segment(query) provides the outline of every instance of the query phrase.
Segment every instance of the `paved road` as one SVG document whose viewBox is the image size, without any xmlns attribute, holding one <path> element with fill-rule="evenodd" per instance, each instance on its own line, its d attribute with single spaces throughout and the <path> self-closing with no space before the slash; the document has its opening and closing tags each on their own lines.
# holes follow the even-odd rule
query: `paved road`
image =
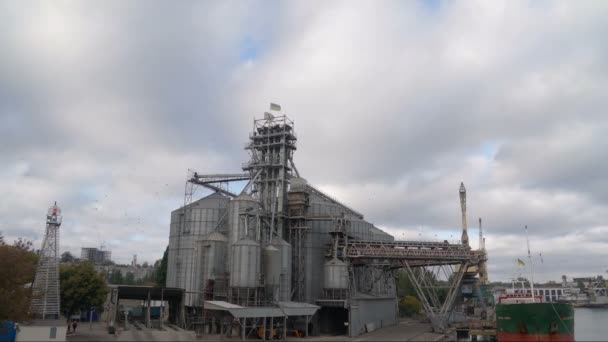
<svg viewBox="0 0 608 342">
<path fill-rule="evenodd" d="M 93 323 L 91 329 L 88 323 L 81 323 L 77 328 L 77 332 L 74 334 L 67 334 L 67 341 L 115 341 L 116 339 L 114 336 L 107 333 L 106 327 L 105 323 Z"/>
<path fill-rule="evenodd" d="M 79 325 L 76 334 L 67 336 L 67 341 L 183 341 L 219 340 L 219 336 L 212 336 L 206 335 L 198 340 L 193 332 L 180 329 L 167 327 L 162 331 L 155 329 L 148 329 L 141 325 L 130 325 L 129 330 L 119 332 L 118 336 L 108 334 L 106 328 L 105 323 L 94 323 L 92 329 L 89 329 L 88 323 Z M 437 341 L 441 339 L 442 335 L 431 332 L 430 324 L 411 320 L 403 320 L 392 326 L 385 327 L 375 331 L 352 338 L 341 336 L 322 336 L 303 338 L 288 337 L 288 341 L 297 341 L 301 342 L 310 341 Z M 224 338 L 225 341 L 240 341 L 239 337 L 230 339 Z"/>
<path fill-rule="evenodd" d="M 402 320 L 396 324 L 350 339 L 354 341 L 436 341 L 442 338 L 443 334 L 432 333 L 430 324 L 411 320 Z"/>
</svg>

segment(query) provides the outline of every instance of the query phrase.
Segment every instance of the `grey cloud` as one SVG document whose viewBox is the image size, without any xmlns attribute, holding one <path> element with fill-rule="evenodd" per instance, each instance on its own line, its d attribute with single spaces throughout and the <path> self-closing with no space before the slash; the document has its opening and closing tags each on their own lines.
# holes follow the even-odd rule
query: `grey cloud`
<svg viewBox="0 0 608 342">
<path fill-rule="evenodd" d="M 0 73 L 0 174 L 5 176 L 0 183 L 0 229 L 9 237 L 42 235 L 41 214 L 53 200 L 61 201 L 66 217 L 64 246 L 77 253 L 79 247 L 106 240 L 120 261 L 127 261 L 134 252 L 149 262 L 161 256 L 168 237 L 169 212 L 181 204 L 184 178 L 188 167 L 204 172 L 237 171 L 247 157 L 243 147 L 254 116 L 260 116 L 270 101 L 281 103 L 295 122 L 299 140 L 296 163 L 302 175 L 364 213 L 369 220 L 394 232 L 422 227 L 431 234 L 459 236 L 460 216 L 456 187 L 463 180 L 469 189 L 469 220 L 483 216 L 491 238 L 498 240 L 520 230 L 525 223 L 534 228 L 534 239 L 545 241 L 574 232 L 582 246 L 605 241 L 593 239 L 607 214 L 604 147 L 608 44 L 602 42 L 608 6 L 600 2 L 571 3 L 465 2 L 444 3 L 434 11 L 415 2 L 360 2 L 250 3 L 234 2 L 165 4 L 160 2 L 30 3 L 26 7 L 7 2 L 0 4 Z M 490 268 L 496 277 L 509 272 L 509 248 L 495 245 Z M 561 263 L 573 257 L 572 266 L 592 271 L 600 267 L 599 254 L 589 251 L 587 266 L 566 251 L 554 257 Z M 128 243 L 142 235 L 147 238 L 137 244 Z M 252 57 L 242 54 L 251 43 Z M 144 217 L 138 226 L 132 217 Z"/>
</svg>

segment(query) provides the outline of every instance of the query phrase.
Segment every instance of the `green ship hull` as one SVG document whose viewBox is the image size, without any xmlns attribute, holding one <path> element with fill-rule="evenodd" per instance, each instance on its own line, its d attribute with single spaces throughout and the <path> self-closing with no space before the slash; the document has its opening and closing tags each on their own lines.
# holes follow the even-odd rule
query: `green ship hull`
<svg viewBox="0 0 608 342">
<path fill-rule="evenodd" d="M 496 332 L 498 341 L 574 341 L 574 310 L 572 305 L 560 303 L 522 303 L 518 304 L 498 304 L 496 307 L 497 331 Z"/>
</svg>

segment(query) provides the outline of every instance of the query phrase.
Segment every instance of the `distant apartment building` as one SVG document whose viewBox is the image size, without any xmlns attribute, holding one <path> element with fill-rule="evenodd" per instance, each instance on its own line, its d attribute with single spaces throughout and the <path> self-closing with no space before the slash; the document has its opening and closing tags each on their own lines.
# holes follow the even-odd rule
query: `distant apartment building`
<svg viewBox="0 0 608 342">
<path fill-rule="evenodd" d="M 95 248 L 81 248 L 81 260 L 85 261 L 89 261 L 96 265 L 103 265 L 111 261 L 111 251 Z"/>
<path fill-rule="evenodd" d="M 140 265 L 132 266 L 134 265 L 96 265 L 95 267 L 98 272 L 103 272 L 109 276 L 113 271 L 119 271 L 122 277 L 126 278 L 128 273 L 133 273 L 133 280 L 137 281 L 145 278 L 150 276 L 154 273 L 156 269 L 152 266 L 144 267 Z"/>
</svg>

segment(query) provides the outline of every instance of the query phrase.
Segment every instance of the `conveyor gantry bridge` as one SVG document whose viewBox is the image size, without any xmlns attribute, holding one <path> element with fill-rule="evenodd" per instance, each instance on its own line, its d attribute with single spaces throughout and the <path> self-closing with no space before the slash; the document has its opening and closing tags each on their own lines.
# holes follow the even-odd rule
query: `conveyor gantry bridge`
<svg viewBox="0 0 608 342">
<path fill-rule="evenodd" d="M 467 263 L 471 265 L 477 264 L 483 256 L 481 252 L 473 250 L 460 244 L 450 244 L 446 242 L 416 241 L 393 241 L 389 242 L 383 241 L 350 240 L 341 248 L 342 256 L 347 258 L 354 262 L 355 260 L 378 259 L 387 259 L 393 264 L 398 267 L 406 267 L 406 260 L 411 265 L 421 265 L 429 266 Z"/>
<path fill-rule="evenodd" d="M 474 250 L 463 244 L 451 244 L 446 241 L 442 242 L 428 241 L 371 241 L 340 238 L 336 247 L 328 249 L 328 256 L 337 251 L 337 256 L 344 259 L 352 268 L 360 265 L 379 264 L 388 265 L 392 268 L 400 268 L 405 270 L 412 283 L 425 311 L 430 319 L 435 331 L 444 332 L 447 328 L 448 321 L 451 314 L 464 276 L 471 266 L 477 266 L 479 262 L 486 259 L 485 252 Z"/>
</svg>

